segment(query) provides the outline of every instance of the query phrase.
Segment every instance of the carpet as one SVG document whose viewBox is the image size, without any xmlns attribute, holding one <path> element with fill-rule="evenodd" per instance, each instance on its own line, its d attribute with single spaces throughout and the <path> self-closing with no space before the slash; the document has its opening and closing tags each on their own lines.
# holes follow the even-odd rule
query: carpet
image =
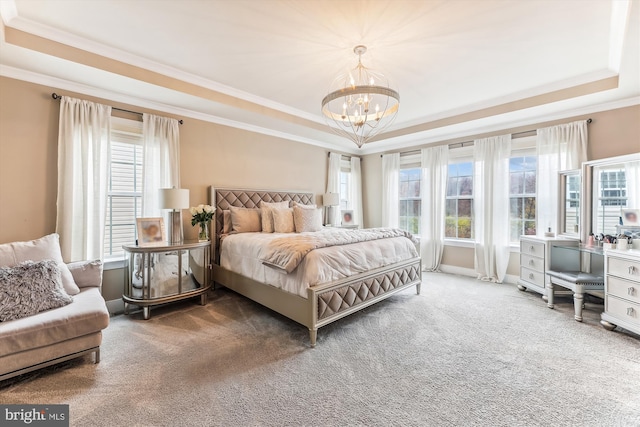
<svg viewBox="0 0 640 427">
<path fill-rule="evenodd" d="M 488 283 L 453 275 L 424 273 L 421 296 L 411 289 L 319 330 L 317 348 L 309 348 L 307 329 L 224 288 L 214 290 L 206 307 L 187 301 L 152 309 L 152 318 L 144 321 L 141 313 L 115 316 L 104 333 L 101 363 L 94 365 L 90 356 L 0 383 L 0 403 L 69 404 L 72 426 L 474 426 L 640 426 L 640 337 L 623 330 L 607 331 L 598 324 L 603 307 L 598 299 L 588 299 L 582 324 L 573 320 L 572 298 L 557 298 L 555 310 L 549 310 L 538 294 L 518 291 L 514 285 Z"/>
</svg>

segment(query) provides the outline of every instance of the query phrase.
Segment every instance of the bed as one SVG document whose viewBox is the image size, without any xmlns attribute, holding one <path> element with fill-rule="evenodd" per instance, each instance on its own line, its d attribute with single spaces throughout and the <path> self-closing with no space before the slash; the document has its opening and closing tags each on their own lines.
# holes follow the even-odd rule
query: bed
<svg viewBox="0 0 640 427">
<path fill-rule="evenodd" d="M 225 261 L 226 254 L 221 254 L 222 246 L 230 247 L 231 236 L 224 234 L 224 211 L 228 211 L 231 207 L 250 208 L 258 208 L 261 202 L 273 203 L 286 201 L 306 205 L 315 204 L 314 194 L 306 192 L 280 191 L 266 191 L 216 188 L 212 186 L 210 190 L 210 202 L 216 209 L 212 226 L 212 279 L 215 284 L 222 285 L 258 303 L 299 323 L 308 328 L 311 346 L 315 347 L 319 328 L 387 298 L 400 291 L 415 286 L 418 294 L 420 293 L 421 277 L 421 260 L 415 248 L 401 256 L 397 256 L 387 263 L 349 276 L 336 278 L 327 282 L 308 285 L 303 291 L 290 289 L 277 282 L 282 281 L 272 274 L 291 277 L 301 274 L 306 267 L 301 263 L 295 270 L 289 273 L 279 272 L 271 273 L 268 266 L 264 266 L 267 272 L 257 276 L 243 273 L 232 269 L 234 262 Z M 325 233 L 338 233 L 340 230 L 329 230 Z M 263 267 L 254 267 L 254 271 Z M 325 251 L 318 249 L 312 252 Z"/>
</svg>

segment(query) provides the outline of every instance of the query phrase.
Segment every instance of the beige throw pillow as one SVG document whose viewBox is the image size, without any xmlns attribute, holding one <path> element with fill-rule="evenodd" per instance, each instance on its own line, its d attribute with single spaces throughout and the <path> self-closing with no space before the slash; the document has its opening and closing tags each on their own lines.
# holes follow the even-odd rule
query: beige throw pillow
<svg viewBox="0 0 640 427">
<path fill-rule="evenodd" d="M 295 231 L 294 221 L 293 214 L 293 208 L 285 208 L 281 209 L 273 209 L 274 231 L 277 233 L 291 233 Z"/>
<path fill-rule="evenodd" d="M 228 234 L 232 231 L 232 227 L 231 216 L 230 210 L 226 209 L 228 210 L 223 210 L 223 228 L 222 233 L 224 234 Z"/>
<path fill-rule="evenodd" d="M 77 295 L 80 291 L 73 278 L 67 266 L 64 262 L 61 253 L 58 234 L 54 233 L 35 240 L 20 242 L 14 242 L 0 245 L 0 267 L 13 267 L 25 261 L 40 261 L 53 260 L 57 262 L 61 275 L 63 287 L 67 294 L 72 295 Z"/>
<path fill-rule="evenodd" d="M 261 201 L 260 203 L 262 226 L 262 232 L 270 233 L 274 233 L 274 226 L 273 213 L 272 213 L 274 209 L 281 209 L 289 207 L 289 201 L 275 202 L 267 202 Z"/>
<path fill-rule="evenodd" d="M 295 230 L 297 233 L 306 232 L 315 232 L 322 229 L 322 216 L 321 209 L 311 209 L 300 206 L 294 206 L 293 211 Z"/>
<path fill-rule="evenodd" d="M 259 209 L 253 209 L 238 207 L 230 207 L 232 230 L 237 233 L 252 232 L 261 232 L 261 214 Z"/>
</svg>

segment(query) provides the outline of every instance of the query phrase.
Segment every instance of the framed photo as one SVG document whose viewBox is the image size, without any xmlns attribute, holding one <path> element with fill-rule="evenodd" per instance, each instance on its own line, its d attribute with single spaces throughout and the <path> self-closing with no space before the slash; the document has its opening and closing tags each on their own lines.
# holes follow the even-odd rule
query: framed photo
<svg viewBox="0 0 640 427">
<path fill-rule="evenodd" d="M 166 235 L 164 223 L 164 219 L 161 217 L 154 217 L 150 218 L 137 218 L 138 246 L 147 246 L 162 245 L 166 243 Z"/>
<path fill-rule="evenodd" d="M 622 225 L 627 226 L 640 226 L 640 209 L 621 209 Z"/>
<path fill-rule="evenodd" d="M 354 223 L 353 210 L 341 210 L 341 216 L 342 218 L 341 225 L 354 225 Z"/>
</svg>

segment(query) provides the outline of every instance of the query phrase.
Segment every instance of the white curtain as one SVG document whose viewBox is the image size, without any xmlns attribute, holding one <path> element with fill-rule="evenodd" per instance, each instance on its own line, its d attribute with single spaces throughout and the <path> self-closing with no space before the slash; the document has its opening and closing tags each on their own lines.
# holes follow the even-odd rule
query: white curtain
<svg viewBox="0 0 640 427">
<path fill-rule="evenodd" d="M 341 169 L 340 165 L 342 156 L 337 153 L 329 153 L 329 164 L 328 169 L 326 193 L 335 193 L 340 194 L 340 175 Z M 342 222 L 337 218 L 340 218 L 340 206 L 336 206 L 327 210 L 333 215 L 327 218 L 327 224 L 339 224 Z"/>
<path fill-rule="evenodd" d="M 363 216 L 362 193 L 361 161 L 359 157 L 352 156 L 350 160 L 350 181 L 349 198 L 353 211 L 354 223 L 359 225 L 362 229 L 364 226 Z"/>
<path fill-rule="evenodd" d="M 625 175 L 627 186 L 627 207 L 633 209 L 640 209 L 640 161 L 632 161 L 625 163 Z"/>
<path fill-rule="evenodd" d="M 399 184 L 400 156 L 399 152 L 391 154 L 386 154 L 382 156 L 382 224 L 383 227 L 397 228 L 399 225 Z"/>
<path fill-rule="evenodd" d="M 103 258 L 104 252 L 104 234 L 108 177 L 111 107 L 87 101 L 62 96 L 61 101 L 59 123 L 58 152 L 58 185 L 56 231 L 60 236 L 62 255 L 66 262 Z"/>
<path fill-rule="evenodd" d="M 445 221 L 445 204 L 448 164 L 448 145 L 421 149 L 422 176 L 420 249 L 422 261 L 423 271 L 438 271 L 442 257 L 444 245 Z"/>
<path fill-rule="evenodd" d="M 550 228 L 555 232 L 558 225 L 558 172 L 565 170 L 578 169 L 587 158 L 588 129 L 586 120 L 550 127 L 537 129 L 537 139 L 536 143 L 537 157 L 537 192 L 536 196 L 537 212 L 537 234 L 541 235 Z"/>
<path fill-rule="evenodd" d="M 143 118 L 143 137 L 144 143 L 143 150 L 142 217 L 153 217 L 162 216 L 163 213 L 159 206 L 159 188 L 180 188 L 180 179 L 179 175 L 180 167 L 179 127 L 178 120 L 144 113 Z"/>
<path fill-rule="evenodd" d="M 474 140 L 474 191 L 473 210 L 475 250 L 475 268 L 479 279 L 501 283 L 506 275 L 510 252 L 509 221 L 509 161 L 511 149 L 511 134 Z"/>
</svg>

